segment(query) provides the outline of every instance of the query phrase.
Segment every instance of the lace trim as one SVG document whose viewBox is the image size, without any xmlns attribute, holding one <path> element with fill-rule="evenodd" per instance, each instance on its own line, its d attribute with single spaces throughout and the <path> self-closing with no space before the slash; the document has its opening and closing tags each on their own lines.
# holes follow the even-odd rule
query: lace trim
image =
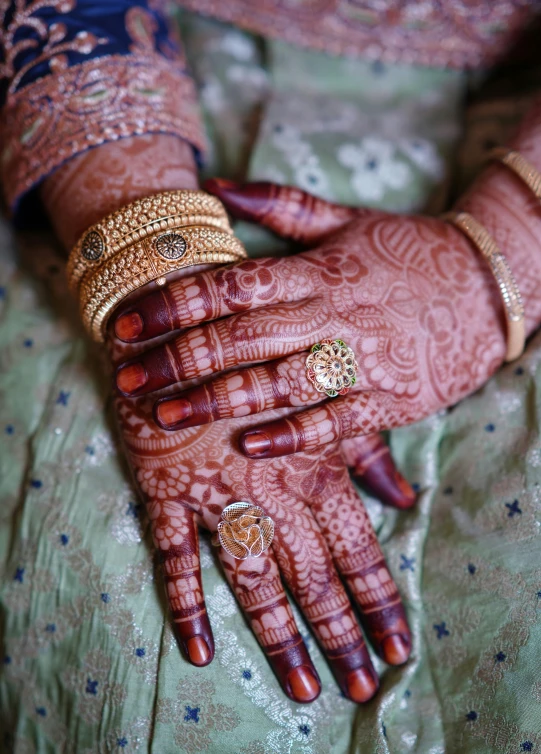
<svg viewBox="0 0 541 754">
<path fill-rule="evenodd" d="M 187 140 L 198 149 L 204 149 L 204 138 L 198 111 L 194 84 L 187 74 L 171 61 L 149 51 L 147 54 L 118 55 L 96 58 L 44 77 L 24 87 L 10 96 L 3 110 L 0 134 L 0 173 L 7 205 L 13 210 L 21 196 L 66 161 L 91 148 L 120 138 L 151 133 L 164 133 L 176 135 Z"/>
</svg>

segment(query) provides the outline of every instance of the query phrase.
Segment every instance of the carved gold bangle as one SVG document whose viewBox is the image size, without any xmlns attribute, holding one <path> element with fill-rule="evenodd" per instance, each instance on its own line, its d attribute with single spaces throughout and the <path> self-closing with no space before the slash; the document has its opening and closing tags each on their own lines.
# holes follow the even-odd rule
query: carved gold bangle
<svg viewBox="0 0 541 754">
<path fill-rule="evenodd" d="M 134 202 L 114 212 L 96 224 L 87 229 L 70 254 L 67 271 L 69 284 L 72 290 L 76 290 L 84 276 L 123 249 L 155 233 L 195 225 L 205 225 L 217 228 L 232 234 L 226 211 L 218 199 L 202 191 L 181 190 L 164 192 Z"/>
<path fill-rule="evenodd" d="M 533 192 L 537 199 L 541 201 L 541 173 L 518 152 L 504 147 L 499 147 L 492 150 L 489 155 L 489 159 L 497 160 L 505 165 L 515 173 L 528 187 Z"/>
<path fill-rule="evenodd" d="M 521 355 L 524 349 L 525 339 L 525 330 L 524 309 L 521 294 L 506 258 L 488 232 L 480 223 L 466 212 L 444 214 L 442 219 L 452 224 L 465 234 L 478 249 L 487 261 L 499 287 L 504 306 L 504 310 L 507 324 L 507 350 L 505 358 L 506 362 L 513 361 Z"/>
<path fill-rule="evenodd" d="M 129 294 L 153 280 L 163 285 L 167 273 L 198 264 L 237 262 L 247 257 L 242 245 L 232 233 L 205 226 L 197 226 L 159 232 L 127 247 L 105 260 L 100 266 L 84 276 L 79 286 L 80 310 L 84 325 L 95 340 L 103 341 L 108 317 L 117 304 Z"/>
</svg>

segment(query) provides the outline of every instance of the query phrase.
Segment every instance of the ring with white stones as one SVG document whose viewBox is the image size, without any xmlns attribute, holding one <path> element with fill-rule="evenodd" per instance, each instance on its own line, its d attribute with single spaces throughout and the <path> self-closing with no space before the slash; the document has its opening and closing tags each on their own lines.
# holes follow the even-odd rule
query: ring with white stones
<svg viewBox="0 0 541 754">
<path fill-rule="evenodd" d="M 228 554 L 237 559 L 243 560 L 249 557 L 258 557 L 270 547 L 274 534 L 274 522 L 260 507 L 247 502 L 238 501 L 229 505 L 222 511 L 221 518 L 217 528 L 217 532 L 213 535 L 212 544 L 216 546 L 221 545 Z"/>
<path fill-rule="evenodd" d="M 340 395 L 345 395 L 355 385 L 358 366 L 354 352 L 342 339 L 325 339 L 313 346 L 306 360 L 306 369 L 308 378 L 318 392 L 324 393 L 331 398 Z"/>
</svg>

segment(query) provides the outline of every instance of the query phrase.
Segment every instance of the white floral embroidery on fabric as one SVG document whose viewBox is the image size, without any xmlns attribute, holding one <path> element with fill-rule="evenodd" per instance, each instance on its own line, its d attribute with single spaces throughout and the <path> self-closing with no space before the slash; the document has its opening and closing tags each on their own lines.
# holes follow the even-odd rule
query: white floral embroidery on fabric
<svg viewBox="0 0 541 754">
<path fill-rule="evenodd" d="M 251 60 L 255 57 L 256 51 L 256 47 L 254 39 L 235 31 L 230 31 L 218 39 L 218 49 L 223 52 L 240 61 L 246 62 Z"/>
<path fill-rule="evenodd" d="M 399 142 L 400 148 L 407 157 L 423 172 L 435 180 L 440 180 L 444 177 L 445 164 L 434 143 L 429 140 L 418 137 L 414 138 L 404 139 Z"/>
<path fill-rule="evenodd" d="M 235 64 L 228 67 L 226 71 L 226 75 L 229 81 L 258 90 L 265 91 L 268 85 L 268 77 L 264 69 L 256 66 L 247 66 Z"/>
<path fill-rule="evenodd" d="M 294 182 L 298 187 L 325 198 L 330 198 L 330 187 L 328 179 L 320 164 L 319 159 L 313 150 L 309 142 L 303 139 L 299 130 L 291 125 L 283 125 L 279 124 L 273 129 L 272 143 L 283 156 L 287 164 L 291 166 L 294 172 Z"/>
<path fill-rule="evenodd" d="M 375 137 L 368 137 L 363 139 L 357 144 L 347 143 L 340 146 L 337 152 L 337 157 L 340 163 L 352 170 L 351 184 L 357 195 L 363 201 L 380 201 L 384 196 L 386 189 L 399 190 L 403 189 L 413 180 L 413 172 L 407 163 L 402 160 L 396 159 L 396 145 L 392 142 Z"/>
</svg>

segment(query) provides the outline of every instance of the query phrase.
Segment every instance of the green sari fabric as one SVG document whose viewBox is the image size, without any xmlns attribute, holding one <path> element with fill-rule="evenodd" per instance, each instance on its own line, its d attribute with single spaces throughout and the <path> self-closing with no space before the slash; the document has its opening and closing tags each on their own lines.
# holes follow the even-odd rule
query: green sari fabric
<svg viewBox="0 0 541 754">
<path fill-rule="evenodd" d="M 408 610 L 414 641 L 411 661 L 403 668 L 387 668 L 375 660 L 383 682 L 376 700 L 360 708 L 343 698 L 299 613 L 296 617 L 323 682 L 324 691 L 314 705 L 300 706 L 284 697 L 220 572 L 206 534 L 200 535 L 204 586 L 217 649 L 215 661 L 203 670 L 192 667 L 180 655 L 166 616 L 159 567 L 155 562 L 144 511 L 134 492 L 113 425 L 104 355 L 85 339 L 66 287 L 62 261 L 51 237 L 15 235 L 6 222 L 0 223 L 0 435 L 0 592 L 2 637 L 0 675 L 0 751 L 22 754 L 121 752 L 244 754 L 474 754 L 541 752 L 541 553 L 539 531 L 541 512 L 541 396 L 541 335 L 534 336 L 521 360 L 504 367 L 484 388 L 453 409 L 392 433 L 390 441 L 400 469 L 419 490 L 419 503 L 413 511 L 400 513 L 363 496 Z M 503 142 L 510 126 L 519 118 L 540 78 L 534 71 L 499 85 L 481 80 L 465 117 L 464 98 L 473 85 L 463 74 L 343 60 L 264 41 L 227 26 L 186 15 L 181 21 L 188 54 L 200 91 L 210 141 L 206 174 L 287 181 L 334 200 L 397 211 L 438 211 L 448 203 L 450 189 L 470 179 L 492 142 Z M 285 246 L 260 229 L 240 224 L 237 228 L 253 255 L 287 252 Z"/>
</svg>

